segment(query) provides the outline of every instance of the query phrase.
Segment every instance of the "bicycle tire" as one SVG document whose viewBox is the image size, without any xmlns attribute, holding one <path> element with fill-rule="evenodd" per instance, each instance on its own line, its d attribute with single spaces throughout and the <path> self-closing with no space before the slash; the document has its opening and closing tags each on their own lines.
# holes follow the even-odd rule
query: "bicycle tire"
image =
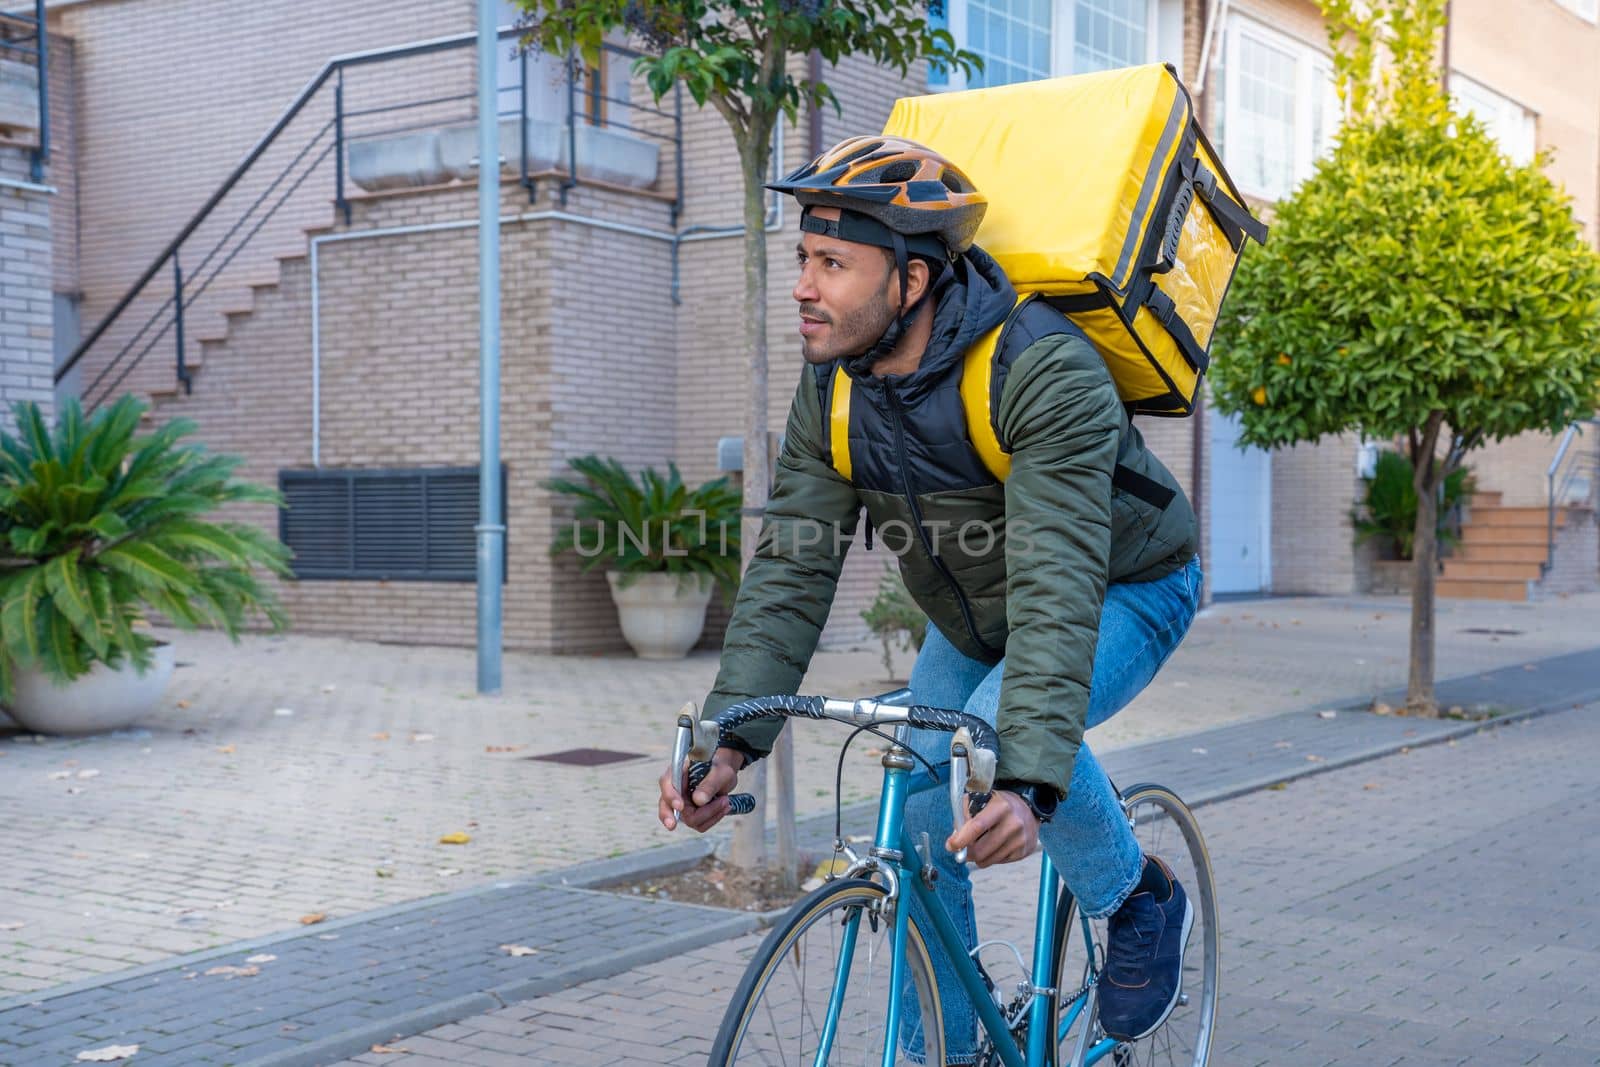
<svg viewBox="0 0 1600 1067">
<path fill-rule="evenodd" d="M 859 934 L 892 939 L 892 921 L 880 918 L 876 924 L 864 921 L 869 909 L 877 905 L 888 892 L 879 882 L 853 877 L 827 883 L 797 902 L 764 940 L 747 967 L 721 1023 L 707 1063 L 715 1067 L 745 1063 L 813 1063 L 822 1030 L 814 1012 L 800 1022 L 801 1033 L 795 1039 L 797 1058 L 775 1060 L 761 1048 L 767 1041 L 789 1044 L 790 1034 L 770 1032 L 781 1029 L 770 1001 L 793 989 L 796 968 L 800 993 L 820 990 L 824 1018 L 837 967 L 839 940 L 831 940 L 822 957 L 833 961 L 821 967 L 816 981 L 809 977 L 800 941 L 829 918 L 840 914 L 839 929 L 843 931 L 853 912 Z M 906 964 L 921 1010 L 925 1063 L 940 1064 L 944 1059 L 943 1028 L 937 986 L 923 935 L 914 922 L 907 921 Z M 853 1020 L 859 1015 L 867 1027 L 862 1041 L 877 1039 L 879 1052 L 870 1061 L 878 1063 L 888 1000 L 874 994 L 870 972 L 865 996 L 846 996 Z M 888 986 L 888 943 L 881 964 L 881 986 Z M 852 978 L 860 961 L 862 945 L 858 939 L 852 962 Z M 840 1024 L 838 1037 L 855 1036 L 855 1028 Z M 805 1035 L 808 1022 L 816 1032 L 808 1045 Z M 782 973 L 785 978 L 782 988 L 774 989 L 774 980 Z M 899 1054 L 905 1063 L 913 1063 L 903 1048 Z M 868 967 L 877 962 L 868 951 Z M 797 967 L 783 967 L 792 957 Z M 847 1057 L 834 1055 L 835 1063 Z M 754 1038 L 763 1042 L 751 1047 Z"/>
<path fill-rule="evenodd" d="M 1158 1030 L 1141 1040 L 1121 1047 L 1114 1061 L 1121 1067 L 1149 1065 L 1168 1067 L 1206 1067 L 1214 1031 L 1220 968 L 1220 934 L 1214 877 L 1209 854 L 1192 811 L 1175 792 L 1160 785 L 1143 783 L 1124 791 L 1122 803 L 1147 854 L 1160 854 L 1173 868 L 1195 908 L 1195 925 L 1184 955 L 1184 999 Z M 1060 1032 L 1066 998 L 1083 985 L 1087 958 L 1076 902 L 1063 886 L 1058 902 L 1052 973 L 1058 990 L 1050 1020 L 1057 1040 L 1051 1043 L 1051 1067 L 1068 1065 L 1082 1025 L 1093 1027 L 1089 1046 L 1102 1037 L 1096 1020 L 1083 1015 L 1068 1035 Z M 1096 922 L 1096 942 L 1104 944 L 1104 922 Z M 1181 840 L 1184 848 L 1181 857 L 1172 850 Z M 1155 829 L 1166 829 L 1165 840 L 1159 840 Z"/>
</svg>

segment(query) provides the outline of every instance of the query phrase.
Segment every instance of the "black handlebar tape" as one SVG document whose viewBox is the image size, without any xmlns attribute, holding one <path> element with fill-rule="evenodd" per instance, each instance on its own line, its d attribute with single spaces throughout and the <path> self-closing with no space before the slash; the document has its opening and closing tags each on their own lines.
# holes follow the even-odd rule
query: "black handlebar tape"
<svg viewBox="0 0 1600 1067">
<path fill-rule="evenodd" d="M 803 717 L 817 719 L 824 718 L 824 697 L 799 695 L 753 698 L 730 706 L 717 716 L 716 720 L 724 734 L 750 722 L 771 718 Z M 998 734 L 987 722 L 964 712 L 915 704 L 907 709 L 908 723 L 917 728 L 954 732 L 964 726 L 969 730 L 977 746 L 999 754 Z"/>
<path fill-rule="evenodd" d="M 755 806 L 755 798 L 750 794 L 733 794 L 728 797 L 730 806 L 729 814 L 741 815 L 751 813 Z M 711 764 L 705 760 L 690 765 L 687 781 L 687 787 L 690 793 L 702 782 L 711 769 Z"/>
</svg>

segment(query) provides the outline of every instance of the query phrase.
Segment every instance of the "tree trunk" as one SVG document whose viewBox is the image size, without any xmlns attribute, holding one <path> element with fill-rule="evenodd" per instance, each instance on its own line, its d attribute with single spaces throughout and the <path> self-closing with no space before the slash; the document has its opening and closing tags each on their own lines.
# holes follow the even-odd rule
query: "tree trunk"
<svg viewBox="0 0 1600 1067">
<path fill-rule="evenodd" d="M 765 194 L 762 185 L 771 139 L 754 129 L 738 145 L 744 183 L 745 349 L 749 357 L 743 448 L 743 516 L 741 524 L 742 566 L 747 569 L 756 547 L 763 511 L 769 495 L 771 463 L 768 444 L 767 301 L 767 259 L 765 225 Z M 740 784 L 754 794 L 757 806 L 749 815 L 736 820 L 730 859 L 735 866 L 753 870 L 767 866 L 765 827 L 767 769 L 758 765 Z M 792 791 L 792 782 L 782 781 L 783 789 Z M 778 743 L 787 743 L 787 730 Z"/>
<path fill-rule="evenodd" d="M 1444 476 L 1444 465 L 1436 459 L 1435 452 L 1443 415 L 1436 412 L 1430 416 L 1421 439 L 1413 450 L 1414 486 L 1418 499 L 1413 541 L 1415 576 L 1412 593 L 1410 660 L 1406 706 L 1409 713 L 1431 717 L 1437 715 L 1434 687 L 1435 661 L 1435 586 L 1438 552 L 1438 491 Z"/>
</svg>

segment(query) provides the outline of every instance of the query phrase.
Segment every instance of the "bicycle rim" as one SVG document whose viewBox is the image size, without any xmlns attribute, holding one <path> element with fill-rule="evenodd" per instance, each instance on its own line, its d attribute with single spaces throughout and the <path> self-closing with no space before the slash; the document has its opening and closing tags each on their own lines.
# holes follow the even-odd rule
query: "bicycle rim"
<svg viewBox="0 0 1600 1067">
<path fill-rule="evenodd" d="M 832 1041 L 826 1063 L 841 1065 L 880 1065 L 889 1003 L 893 923 L 874 911 L 887 892 L 877 882 L 850 878 L 825 885 L 797 903 L 763 942 L 750 963 L 724 1017 L 709 1060 L 712 1065 L 759 1064 L 780 1067 L 811 1067 L 825 1038 Z M 921 1020 L 914 1028 L 903 1022 L 895 1063 L 943 1063 L 943 1035 L 936 986 L 924 941 L 914 923 L 907 930 L 905 967 Z M 845 988 L 829 1035 L 829 1006 L 834 997 L 839 960 L 853 928 L 854 936 Z"/>
<path fill-rule="evenodd" d="M 1194 816 L 1178 796 L 1162 786 L 1143 784 L 1125 792 L 1124 803 L 1142 850 L 1165 861 L 1188 895 L 1195 913 L 1192 931 L 1184 951 L 1182 989 L 1179 1003 L 1159 1029 L 1141 1040 L 1117 1047 L 1111 1061 L 1118 1067 L 1205 1067 L 1214 1031 L 1220 961 L 1220 937 L 1214 879 L 1210 859 Z M 1085 1047 L 1092 1047 L 1105 1037 L 1087 1004 L 1063 1035 L 1061 1031 L 1073 1005 L 1072 996 L 1089 981 L 1088 955 L 1079 914 L 1071 894 L 1063 892 L 1058 915 L 1055 958 L 1057 987 L 1061 992 L 1055 1017 L 1058 1035 L 1057 1064 L 1071 1064 L 1084 1026 L 1091 1028 Z M 1090 924 L 1102 967 L 1106 930 L 1105 920 L 1091 920 Z"/>
</svg>

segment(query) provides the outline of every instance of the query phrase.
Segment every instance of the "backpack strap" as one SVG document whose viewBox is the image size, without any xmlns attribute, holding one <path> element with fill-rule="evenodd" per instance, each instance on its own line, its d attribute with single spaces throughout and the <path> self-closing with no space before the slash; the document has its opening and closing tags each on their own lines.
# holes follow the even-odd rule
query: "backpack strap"
<svg viewBox="0 0 1600 1067">
<path fill-rule="evenodd" d="M 852 466 L 848 437 L 852 383 L 841 362 L 836 364 L 824 398 L 826 402 L 822 409 L 825 414 L 826 424 L 824 436 L 827 457 L 832 467 L 848 482 L 852 478 Z"/>
<path fill-rule="evenodd" d="M 1035 302 L 1036 293 L 1020 296 L 1015 306 L 1002 323 L 978 339 L 965 355 L 960 389 L 970 440 L 984 465 L 997 480 L 1003 483 L 1010 474 L 1011 456 L 995 425 L 1005 375 L 1013 358 L 1041 338 L 1062 333 L 1076 336 L 1093 346 L 1085 333 L 1056 309 L 1042 301 Z M 1175 491 L 1122 463 L 1132 445 L 1132 436 L 1126 425 L 1120 434 L 1117 461 L 1112 474 L 1112 486 L 1163 511 L 1176 497 Z"/>
<path fill-rule="evenodd" d="M 1006 319 L 979 337 L 965 353 L 959 389 L 971 443 L 984 466 L 997 481 L 1004 482 L 1010 473 L 1010 455 L 1002 446 L 994 426 L 991 397 L 995 376 L 995 353 L 1002 333 L 1026 297 L 1021 297 Z"/>
</svg>

